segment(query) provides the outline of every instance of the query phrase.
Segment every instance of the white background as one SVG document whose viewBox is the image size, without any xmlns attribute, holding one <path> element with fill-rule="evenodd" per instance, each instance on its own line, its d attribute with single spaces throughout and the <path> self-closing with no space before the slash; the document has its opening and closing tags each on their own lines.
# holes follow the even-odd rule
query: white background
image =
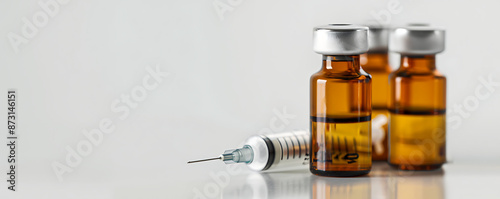
<svg viewBox="0 0 500 199">
<path fill-rule="evenodd" d="M 0 77 L 1 93 L 0 98 L 2 135 L 6 134 L 6 90 L 12 88 L 17 89 L 19 100 L 18 106 L 19 160 L 19 191 L 13 195 L 6 190 L 5 175 L 0 176 L 0 195 L 21 198 L 31 196 L 58 198 L 124 198 L 128 197 L 161 198 L 193 197 L 193 187 L 202 187 L 208 176 L 208 171 L 224 168 L 221 163 L 208 163 L 201 165 L 186 165 L 186 160 L 219 155 L 224 149 L 235 147 L 247 137 L 268 129 L 277 109 L 297 116 L 277 131 L 308 129 L 309 105 L 309 76 L 321 68 L 321 56 L 312 52 L 312 28 L 317 25 L 339 22 L 361 23 L 372 20 L 381 13 L 390 13 L 390 18 L 386 20 L 392 25 L 420 22 L 446 28 L 446 51 L 437 56 L 437 68 L 448 77 L 448 118 L 455 116 L 462 120 L 455 128 L 448 126 L 448 154 L 450 163 L 487 163 L 500 161 L 500 134 L 498 126 L 500 87 L 495 87 L 487 97 L 474 103 L 476 88 L 481 85 L 480 78 L 488 79 L 488 74 L 499 83 L 498 49 L 500 31 L 497 20 L 500 16 L 498 1 L 357 1 L 262 1 L 236 0 L 160 1 L 144 0 L 138 1 L 98 0 L 80 1 L 72 0 L 65 4 L 58 3 L 59 9 L 27 42 L 19 45 L 17 53 L 9 38 L 8 34 L 22 35 L 23 17 L 33 23 L 33 17 L 44 10 L 38 5 L 49 0 L 23 1 L 11 1 L 1 0 L 0 5 Z M 113 119 L 115 128 L 113 133 L 104 135 L 103 139 L 81 163 L 59 181 L 51 166 L 55 162 L 65 163 L 67 147 L 74 148 L 85 138 L 81 131 L 98 128 L 103 117 Z M 142 84 L 143 78 L 148 75 L 146 67 L 157 67 L 170 74 L 157 88 L 147 92 L 147 97 L 123 120 L 117 119 L 121 114 L 112 111 L 111 104 Z M 0 170 L 7 169 L 7 146 L 0 148 Z M 468 118 L 453 111 L 453 106 L 478 105 L 467 110 Z M 221 2 L 231 8 L 219 16 L 213 2 Z M 399 11 L 391 13 L 387 10 L 394 2 Z M 397 66 L 397 57 L 390 62 Z M 480 93 L 489 93 L 485 88 Z"/>
</svg>

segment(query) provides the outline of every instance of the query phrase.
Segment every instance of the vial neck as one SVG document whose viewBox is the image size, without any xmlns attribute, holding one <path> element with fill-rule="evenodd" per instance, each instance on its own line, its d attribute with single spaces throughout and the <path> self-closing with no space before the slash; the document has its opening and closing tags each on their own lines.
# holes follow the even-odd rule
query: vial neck
<svg viewBox="0 0 500 199">
<path fill-rule="evenodd" d="M 401 58 L 401 66 L 399 67 L 404 68 L 412 71 L 419 72 L 430 72 L 435 70 L 436 69 L 435 60 L 435 55 L 416 55 L 418 56 L 412 55 L 402 55 Z"/>
<path fill-rule="evenodd" d="M 324 72 L 331 73 L 359 73 L 360 69 L 360 59 L 359 55 L 323 55 L 323 64 L 322 69 Z"/>
<path fill-rule="evenodd" d="M 386 53 L 367 53 L 360 55 L 360 60 L 361 64 L 365 70 L 390 70 L 388 54 Z"/>
</svg>

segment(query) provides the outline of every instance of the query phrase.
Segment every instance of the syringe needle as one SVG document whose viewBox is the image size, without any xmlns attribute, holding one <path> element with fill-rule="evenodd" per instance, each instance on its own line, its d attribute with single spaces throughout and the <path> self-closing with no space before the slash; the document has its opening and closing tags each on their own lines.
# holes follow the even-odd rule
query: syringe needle
<svg viewBox="0 0 500 199">
<path fill-rule="evenodd" d="M 196 160 L 189 161 L 186 163 L 190 164 L 188 163 L 194 163 L 208 161 L 220 159 L 223 157 L 214 157 L 216 158 L 211 158 Z"/>
</svg>

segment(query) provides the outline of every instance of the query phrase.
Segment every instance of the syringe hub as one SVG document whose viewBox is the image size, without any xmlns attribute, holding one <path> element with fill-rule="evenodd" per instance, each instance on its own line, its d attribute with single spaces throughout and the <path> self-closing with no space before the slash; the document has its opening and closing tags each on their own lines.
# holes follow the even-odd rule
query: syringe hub
<svg viewBox="0 0 500 199">
<path fill-rule="evenodd" d="M 252 162 L 253 158 L 253 153 L 252 148 L 248 145 L 246 145 L 239 149 L 233 149 L 227 150 L 220 156 L 222 161 L 223 161 L 227 164 L 238 163 L 245 163 L 247 164 Z"/>
</svg>

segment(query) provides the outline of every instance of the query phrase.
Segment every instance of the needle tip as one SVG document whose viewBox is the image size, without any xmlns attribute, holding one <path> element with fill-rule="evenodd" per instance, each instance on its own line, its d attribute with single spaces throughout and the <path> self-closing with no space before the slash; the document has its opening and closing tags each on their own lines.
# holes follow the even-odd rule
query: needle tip
<svg viewBox="0 0 500 199">
<path fill-rule="evenodd" d="M 212 160 L 221 159 L 221 157 L 214 157 L 216 158 L 211 158 L 196 160 L 188 161 L 187 164 L 201 162 L 208 161 Z"/>
</svg>

